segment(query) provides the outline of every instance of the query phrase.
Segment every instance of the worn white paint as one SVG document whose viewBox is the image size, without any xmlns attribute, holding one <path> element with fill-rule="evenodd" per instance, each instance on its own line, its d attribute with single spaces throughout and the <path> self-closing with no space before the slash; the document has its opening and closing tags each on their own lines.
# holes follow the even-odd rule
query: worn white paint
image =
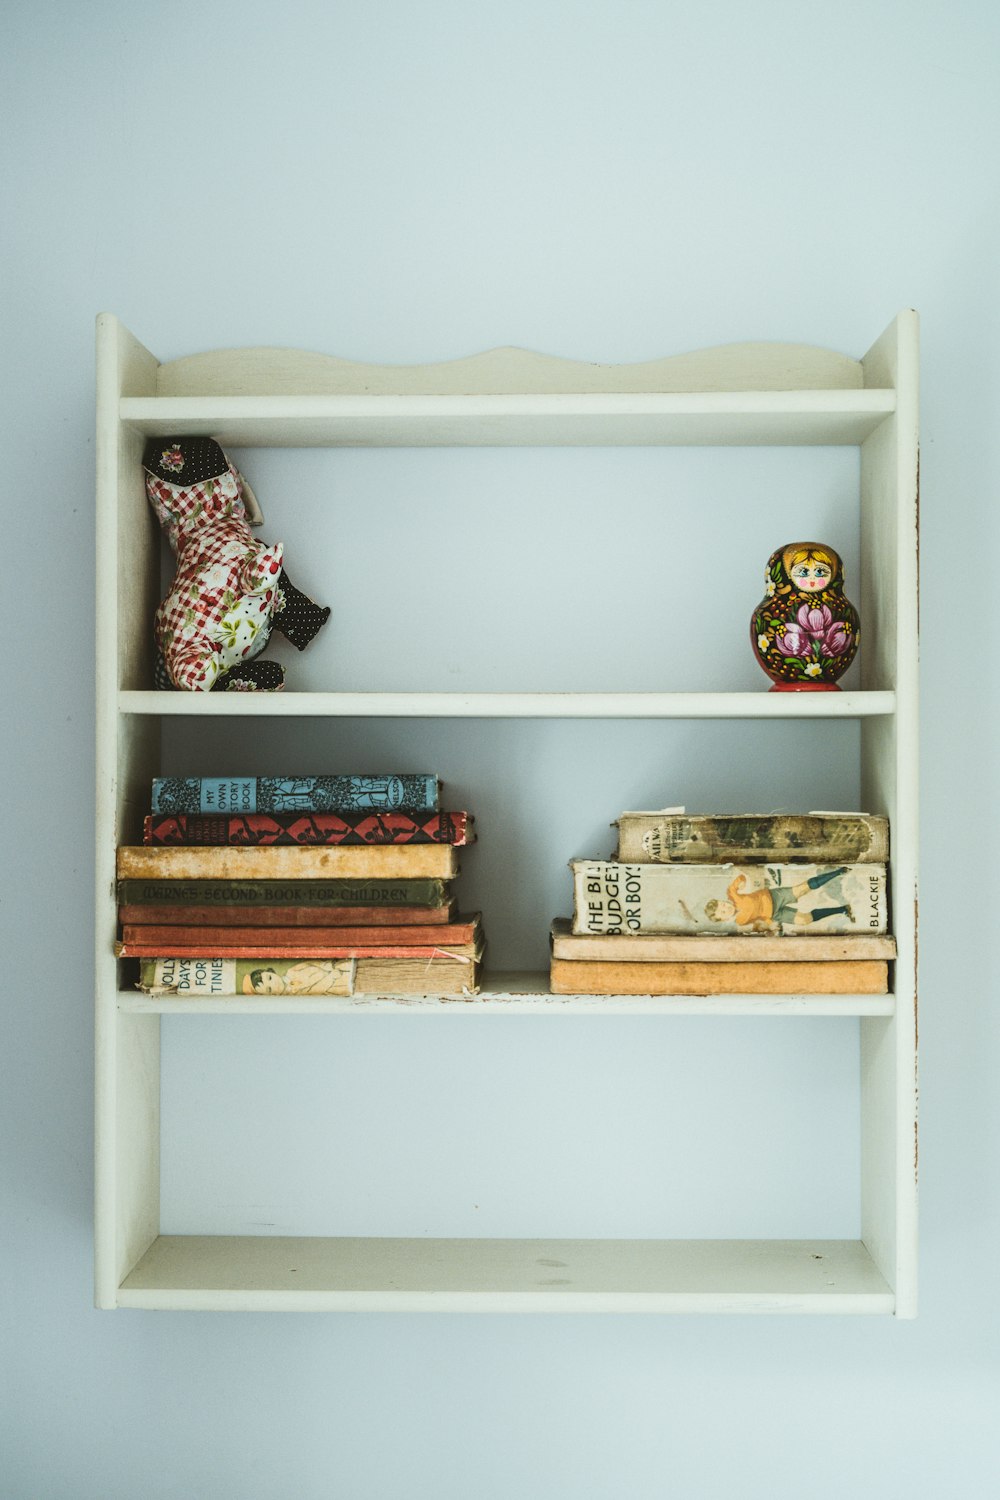
<svg viewBox="0 0 1000 1500">
<path fill-rule="evenodd" d="M 476 997 L 365 994 L 352 997 L 297 996 L 281 997 L 234 997 L 199 1000 L 121 993 L 118 1002 L 121 1013 L 139 1015 L 286 1015 L 291 1013 L 310 1015 L 392 1014 L 406 1011 L 421 1015 L 460 1015 L 471 1018 L 487 1014 L 529 1016 L 583 1014 L 607 1016 L 690 1015 L 723 1016 L 892 1016 L 895 1006 L 894 995 L 764 995 L 658 996 L 556 995 L 549 992 L 547 971 L 495 972 L 485 971 Z"/>
</svg>

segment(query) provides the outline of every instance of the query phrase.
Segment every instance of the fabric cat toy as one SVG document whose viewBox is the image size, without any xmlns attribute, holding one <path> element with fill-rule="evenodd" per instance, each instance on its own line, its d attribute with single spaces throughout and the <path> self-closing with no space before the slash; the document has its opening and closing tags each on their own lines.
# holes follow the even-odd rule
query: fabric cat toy
<svg viewBox="0 0 1000 1500">
<path fill-rule="evenodd" d="M 316 604 L 292 585 L 283 567 L 283 543 L 265 544 L 252 536 L 249 519 L 260 519 L 253 492 L 217 442 L 203 436 L 150 439 L 142 456 L 147 495 L 175 555 L 178 566 L 169 591 L 156 612 L 153 631 L 159 651 L 155 685 L 195 691 L 222 690 L 275 690 L 284 686 L 284 671 L 279 663 L 255 661 L 275 628 L 302 651 L 329 617 L 330 609 Z"/>
</svg>

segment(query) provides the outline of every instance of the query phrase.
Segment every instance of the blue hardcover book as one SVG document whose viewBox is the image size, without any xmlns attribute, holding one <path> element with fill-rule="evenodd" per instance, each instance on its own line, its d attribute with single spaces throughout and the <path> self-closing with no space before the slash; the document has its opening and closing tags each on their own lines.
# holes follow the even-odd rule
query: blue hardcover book
<svg viewBox="0 0 1000 1500">
<path fill-rule="evenodd" d="M 337 812 L 370 809 L 415 812 L 438 810 L 440 789 L 438 778 L 427 774 L 398 775 L 337 775 L 292 777 L 154 778 L 152 785 L 152 812 L 161 813 L 231 814 L 285 812 Z"/>
</svg>

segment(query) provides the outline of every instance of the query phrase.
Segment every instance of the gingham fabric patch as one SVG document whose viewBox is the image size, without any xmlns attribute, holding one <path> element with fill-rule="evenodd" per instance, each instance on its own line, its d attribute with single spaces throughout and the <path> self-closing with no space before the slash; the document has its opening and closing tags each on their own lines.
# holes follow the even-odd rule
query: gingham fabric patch
<svg viewBox="0 0 1000 1500">
<path fill-rule="evenodd" d="M 279 585 L 283 554 L 282 543 L 268 545 L 254 539 L 247 523 L 240 475 L 231 463 L 224 474 L 188 486 L 172 485 L 147 470 L 146 493 L 177 557 L 177 569 L 170 591 L 156 612 L 153 632 L 174 686 L 202 692 L 211 688 L 220 674 L 257 655 L 269 638 L 272 617 L 285 603 Z"/>
</svg>

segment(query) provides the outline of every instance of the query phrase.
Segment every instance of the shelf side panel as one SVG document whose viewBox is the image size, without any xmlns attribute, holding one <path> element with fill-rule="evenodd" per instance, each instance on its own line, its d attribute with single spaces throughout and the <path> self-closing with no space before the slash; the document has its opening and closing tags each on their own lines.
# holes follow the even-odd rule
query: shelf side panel
<svg viewBox="0 0 1000 1500">
<path fill-rule="evenodd" d="M 159 1233 L 159 1181 L 160 1025 L 158 1015 L 118 1015 L 115 1008 L 108 1023 L 99 1024 L 96 1054 L 97 1088 L 95 1119 L 95 1301 L 100 1308 L 117 1306 L 117 1288 Z M 104 996 L 98 994 L 99 1013 Z"/>
<path fill-rule="evenodd" d="M 97 596 L 95 930 L 95 1298 L 99 1306 L 115 1306 L 120 1279 L 158 1230 L 158 1196 L 153 1190 L 147 1153 L 158 1149 L 158 1135 L 149 1124 L 150 1107 L 136 1108 L 136 1090 L 158 1097 L 158 1018 L 118 1016 L 118 968 L 111 948 L 116 924 L 115 851 L 122 828 L 122 793 L 136 764 L 136 747 L 146 770 L 153 764 L 149 744 L 159 745 L 158 730 L 152 722 L 139 725 L 120 719 L 118 693 L 124 681 L 146 686 L 149 679 L 127 668 L 140 637 L 121 588 L 143 566 L 151 577 L 151 564 L 137 560 L 130 501 L 134 496 L 140 438 L 122 428 L 119 418 L 121 396 L 146 397 L 155 390 L 157 361 L 111 314 L 97 318 L 96 537 Z M 137 1169 L 134 1159 L 136 1148 L 147 1160 Z M 144 534 L 145 515 L 138 528 L 139 545 Z"/>
<path fill-rule="evenodd" d="M 153 620 L 161 598 L 160 574 L 161 538 L 157 522 L 147 499 L 141 462 L 144 443 L 141 435 L 123 426 L 121 432 L 118 485 L 119 529 L 117 556 L 118 580 L 118 683 L 121 690 L 141 690 L 151 688 L 153 681 Z"/>
<path fill-rule="evenodd" d="M 160 1035 L 157 1017 L 122 1016 L 119 1023 L 116 1139 L 117 1185 L 116 1230 L 116 1273 L 118 1286 L 145 1253 L 159 1232 L 160 1188 L 159 1147 L 160 1117 Z"/>
<path fill-rule="evenodd" d="M 112 668 L 116 689 L 134 689 L 151 687 L 151 638 L 153 614 L 159 599 L 160 542 L 156 520 L 146 499 L 141 464 L 142 434 L 119 420 L 121 397 L 140 398 L 154 394 L 158 363 L 111 314 L 99 316 L 97 332 L 97 499 L 98 661 L 99 685 Z"/>
<path fill-rule="evenodd" d="M 916 1312 L 917 1214 L 917 1067 L 918 649 L 918 324 L 915 313 L 902 313 L 864 359 L 867 382 L 897 388 L 897 412 L 862 445 L 862 581 L 863 685 L 868 688 L 896 686 L 896 711 L 892 719 L 869 719 L 861 727 L 862 793 L 866 808 L 889 815 L 891 828 L 890 881 L 893 929 L 898 949 L 894 980 L 896 1011 L 891 1023 L 870 1019 L 862 1022 L 862 1223 L 864 1240 L 896 1292 L 896 1315 L 910 1317 Z"/>
</svg>

